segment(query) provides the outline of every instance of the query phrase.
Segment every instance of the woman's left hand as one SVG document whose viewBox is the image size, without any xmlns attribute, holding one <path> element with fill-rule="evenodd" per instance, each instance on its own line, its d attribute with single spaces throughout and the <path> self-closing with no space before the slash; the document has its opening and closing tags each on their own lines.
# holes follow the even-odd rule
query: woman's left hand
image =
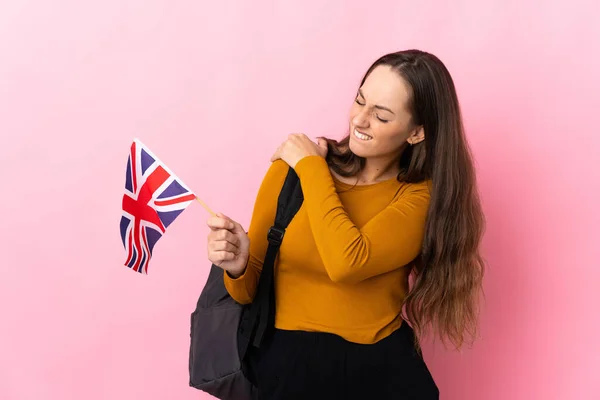
<svg viewBox="0 0 600 400">
<path fill-rule="evenodd" d="M 273 162 L 278 159 L 281 159 L 287 163 L 291 168 L 295 168 L 296 164 L 302 159 L 309 156 L 317 155 L 325 158 L 327 154 L 327 142 L 321 138 L 318 139 L 318 144 L 316 144 L 304 134 L 291 134 L 285 142 L 281 144 L 270 160 Z"/>
</svg>

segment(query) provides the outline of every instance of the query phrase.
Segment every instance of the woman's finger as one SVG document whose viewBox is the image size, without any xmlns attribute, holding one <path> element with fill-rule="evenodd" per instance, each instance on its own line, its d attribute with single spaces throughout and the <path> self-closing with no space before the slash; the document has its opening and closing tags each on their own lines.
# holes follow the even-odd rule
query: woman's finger
<svg viewBox="0 0 600 400">
<path fill-rule="evenodd" d="M 271 158 L 271 162 L 277 161 L 276 160 L 281 158 L 281 154 L 282 146 L 281 144 L 276 150 L 272 156 Z"/>
<path fill-rule="evenodd" d="M 228 242 L 237 247 L 239 246 L 240 242 L 239 238 L 229 230 L 217 230 L 219 231 L 214 231 L 213 240 L 214 241 L 224 241 Z"/>
<path fill-rule="evenodd" d="M 213 230 L 224 229 L 232 230 L 236 227 L 235 226 L 232 221 L 229 220 L 221 217 L 216 216 L 209 218 L 207 222 L 208 227 Z"/>
<path fill-rule="evenodd" d="M 239 246 L 240 240 L 236 235 L 229 230 L 223 229 L 216 229 L 210 231 L 207 236 L 208 243 L 219 241 L 225 241 L 229 242 L 235 246 Z"/>
<path fill-rule="evenodd" d="M 245 231 L 242 225 L 238 222 L 232 219 L 228 216 L 221 213 L 216 214 L 219 215 L 232 223 L 233 223 L 233 228 L 229 229 L 229 231 L 233 232 L 233 234 L 240 233 L 245 233 Z"/>
<path fill-rule="evenodd" d="M 232 253 L 236 255 L 239 254 L 239 247 L 235 246 L 229 242 L 225 241 L 217 241 L 213 242 L 209 245 L 211 249 L 212 252 L 219 252 L 223 251 Z"/>
<path fill-rule="evenodd" d="M 234 253 L 226 251 L 213 251 L 215 252 L 211 252 L 209 256 L 209 260 L 213 263 L 217 265 L 219 265 L 224 261 L 229 261 L 234 260 L 236 256 Z"/>
</svg>

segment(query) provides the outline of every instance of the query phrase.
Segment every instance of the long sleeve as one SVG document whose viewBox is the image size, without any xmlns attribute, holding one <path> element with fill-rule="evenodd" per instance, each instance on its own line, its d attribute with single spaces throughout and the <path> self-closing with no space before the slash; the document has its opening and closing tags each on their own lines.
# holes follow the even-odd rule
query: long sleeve
<svg viewBox="0 0 600 400">
<path fill-rule="evenodd" d="M 232 298 L 242 305 L 251 303 L 255 295 L 266 252 L 268 246 L 267 233 L 274 222 L 279 194 L 283 185 L 289 167 L 283 160 L 278 160 L 272 163 L 264 178 L 257 195 L 248 232 L 250 243 L 249 258 L 247 267 L 243 275 L 235 279 L 224 273 L 224 280 L 225 286 Z"/>
<path fill-rule="evenodd" d="M 359 229 L 348 216 L 338 195 L 327 164 L 324 158 L 317 156 L 304 157 L 297 164 L 295 169 L 300 179 L 304 196 L 304 204 L 319 255 L 331 280 L 340 283 L 357 283 L 372 277 L 383 274 L 407 265 L 418 256 L 421 250 L 428 207 L 430 199 L 429 190 L 426 183 L 409 185 L 398 197 L 395 201 L 380 212 Z"/>
</svg>

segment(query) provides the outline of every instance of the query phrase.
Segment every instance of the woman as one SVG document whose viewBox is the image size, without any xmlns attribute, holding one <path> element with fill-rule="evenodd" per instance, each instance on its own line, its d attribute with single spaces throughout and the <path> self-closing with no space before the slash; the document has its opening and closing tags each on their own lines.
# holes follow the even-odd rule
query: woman
<svg viewBox="0 0 600 400">
<path fill-rule="evenodd" d="M 304 203 L 288 227 L 276 268 L 276 328 L 271 340 L 261 348 L 262 355 L 258 369 L 258 387 L 263 399 L 439 399 L 438 389 L 419 352 L 418 338 L 432 328 L 443 341 L 448 340 L 458 348 L 475 335 L 478 299 L 484 266 L 479 250 L 484 221 L 477 193 L 474 169 L 465 137 L 455 88 L 449 72 L 438 58 L 425 52 L 411 50 L 384 55 L 370 67 L 362 81 L 350 111 L 349 134 L 342 142 L 320 138 L 317 145 L 303 134 L 290 135 L 272 157 L 273 162 L 259 190 L 248 233 L 239 224 L 222 214 L 209 220 L 208 255 L 211 262 L 225 269 L 225 284 L 233 299 L 245 305 L 253 300 L 268 242 L 266 233 L 274 220 L 278 195 L 289 167 L 294 168 L 302 185 Z"/>
</svg>

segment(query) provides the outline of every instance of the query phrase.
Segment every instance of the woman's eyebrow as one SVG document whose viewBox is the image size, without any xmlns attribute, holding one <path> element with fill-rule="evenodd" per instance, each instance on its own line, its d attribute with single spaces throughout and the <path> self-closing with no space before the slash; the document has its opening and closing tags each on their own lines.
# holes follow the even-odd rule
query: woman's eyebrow
<svg viewBox="0 0 600 400">
<path fill-rule="evenodd" d="M 384 106 L 378 105 L 373 106 L 378 109 L 384 110 L 389 112 L 394 115 L 396 114 L 390 109 Z M 361 89 L 360 90 L 359 88 L 358 93 L 361 97 L 365 98 L 365 97 Z"/>
</svg>

